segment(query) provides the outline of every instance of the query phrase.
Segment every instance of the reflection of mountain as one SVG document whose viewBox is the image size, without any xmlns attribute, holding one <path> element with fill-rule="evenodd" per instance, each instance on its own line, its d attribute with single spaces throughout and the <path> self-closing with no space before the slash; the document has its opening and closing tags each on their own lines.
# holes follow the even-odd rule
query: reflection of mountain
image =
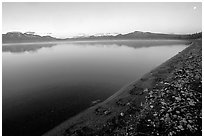
<svg viewBox="0 0 204 138">
<path fill-rule="evenodd" d="M 74 44 L 86 46 L 101 46 L 105 45 L 107 46 L 111 45 L 120 46 L 126 46 L 135 48 L 148 47 L 156 46 L 169 45 L 169 46 L 172 45 L 180 45 L 189 44 L 190 42 L 186 40 L 118 40 L 114 41 L 116 40 L 112 40 L 106 41 L 108 40 L 104 40 L 102 41 L 83 41 L 75 42 Z"/>
<path fill-rule="evenodd" d="M 33 32 L 29 33 L 13 32 L 8 32 L 7 34 L 3 34 L 2 37 L 2 42 L 5 43 L 22 43 L 37 42 L 41 42 L 60 41 L 72 41 L 91 40 L 129 40 L 148 39 L 195 39 L 203 37 L 201 32 L 199 33 L 188 35 L 169 34 L 154 33 L 146 32 L 135 31 L 135 32 L 124 34 L 115 34 L 97 35 L 78 37 L 64 39 L 60 39 L 54 38 L 50 36 L 44 36 L 34 35 Z"/>
<path fill-rule="evenodd" d="M 16 44 L 14 45 L 3 45 L 2 50 L 4 52 L 20 53 L 27 52 L 32 52 L 30 51 L 34 52 L 44 47 L 51 47 L 57 44 L 25 44 L 27 45 L 23 44 Z"/>
<path fill-rule="evenodd" d="M 86 47 L 87 46 L 122 46 L 126 46 L 134 48 L 149 47 L 153 46 L 170 45 L 188 44 L 191 42 L 184 40 L 115 40 L 117 41 L 111 40 L 102 40 L 100 41 L 80 41 L 60 43 L 45 43 L 21 44 L 13 44 L 3 45 L 2 49 L 3 51 L 3 52 L 22 53 L 27 51 L 28 52 L 32 51 L 33 52 L 38 50 L 44 47 L 48 48 L 50 47 L 57 46 L 61 44 L 69 44 L 73 45 Z"/>
<path fill-rule="evenodd" d="M 44 47 L 48 47 L 47 48 L 60 45 L 61 44 L 69 44 L 77 46 L 84 46 L 82 47 L 91 46 L 97 46 L 95 47 L 102 46 L 126 46 L 134 48 L 149 47 L 154 46 L 171 45 L 188 44 L 191 42 L 184 40 L 97 40 L 93 41 L 79 41 L 60 43 L 43 43 L 23 44 L 9 44 L 3 45 L 2 49 L 4 53 L 5 52 L 20 53 L 25 52 L 36 51 Z"/>
</svg>

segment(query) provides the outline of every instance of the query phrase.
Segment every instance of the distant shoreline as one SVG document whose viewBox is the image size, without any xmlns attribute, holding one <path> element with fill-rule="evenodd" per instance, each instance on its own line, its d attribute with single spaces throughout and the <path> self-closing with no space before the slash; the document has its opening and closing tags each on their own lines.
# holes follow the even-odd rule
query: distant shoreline
<svg viewBox="0 0 204 138">
<path fill-rule="evenodd" d="M 169 34 L 155 33 L 147 32 L 135 31 L 130 33 L 124 34 L 113 35 L 95 36 L 95 35 L 84 37 L 79 37 L 67 38 L 61 39 L 49 36 L 43 36 L 32 34 L 23 33 L 19 32 L 9 32 L 5 34 L 2 34 L 2 42 L 3 44 L 10 43 L 26 43 L 45 42 L 53 42 L 72 41 L 95 41 L 106 40 L 104 41 L 111 40 L 134 40 L 143 40 L 147 39 L 152 40 L 169 40 L 184 40 L 201 38 L 202 36 L 202 32 L 191 34 Z"/>
<path fill-rule="evenodd" d="M 79 131 L 76 131 L 84 127 L 97 128 L 97 130 L 100 130 L 103 125 L 104 124 L 109 120 L 115 116 L 116 116 L 125 110 L 126 110 L 126 106 L 118 106 L 116 103 L 122 100 L 123 100 L 127 101 L 124 103 L 128 103 L 128 99 L 134 98 L 138 99 L 136 104 L 140 105 L 143 100 L 144 102 L 145 96 L 148 94 L 144 93 L 140 94 L 139 95 L 135 97 L 135 96 L 130 94 L 131 91 L 135 86 L 145 88 L 151 89 L 155 84 L 154 85 L 154 80 L 158 78 L 154 77 L 160 75 L 158 72 L 160 72 L 160 70 L 165 72 L 164 68 L 166 68 L 178 58 L 184 56 L 185 54 L 193 49 L 195 45 L 198 45 L 196 40 L 189 40 L 190 46 L 189 46 L 181 52 L 180 52 L 176 55 L 148 73 L 144 75 L 141 79 L 134 81 L 131 83 L 126 85 L 113 95 L 111 96 L 103 102 L 91 107 L 75 116 L 71 118 L 44 134 L 45 135 L 67 135 L 71 134 L 72 136 L 72 129 L 75 133 Z M 96 111 L 98 112 L 103 111 L 102 115 L 97 115 Z M 164 75 L 170 75 L 170 73 L 168 73 Z"/>
<path fill-rule="evenodd" d="M 16 45 L 31 45 L 36 44 L 34 45 L 45 44 L 57 44 L 72 43 L 76 43 L 91 42 L 91 43 L 98 42 L 111 42 L 126 41 L 162 41 L 160 40 L 167 41 L 189 41 L 185 39 L 106 39 L 108 40 L 104 39 L 105 40 L 100 39 L 98 40 L 66 40 L 50 41 L 45 41 L 41 42 L 43 41 L 36 42 L 38 41 L 34 42 L 23 42 L 19 43 L 21 42 L 17 43 L 16 42 L 8 43 L 2 43 L 3 46 Z"/>
</svg>

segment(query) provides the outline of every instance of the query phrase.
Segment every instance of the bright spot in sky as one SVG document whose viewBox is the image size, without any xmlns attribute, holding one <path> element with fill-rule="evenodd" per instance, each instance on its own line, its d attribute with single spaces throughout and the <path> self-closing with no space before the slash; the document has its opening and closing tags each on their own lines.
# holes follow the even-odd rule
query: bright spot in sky
<svg viewBox="0 0 204 138">
<path fill-rule="evenodd" d="M 193 9 L 196 10 L 198 8 L 194 6 Z"/>
</svg>

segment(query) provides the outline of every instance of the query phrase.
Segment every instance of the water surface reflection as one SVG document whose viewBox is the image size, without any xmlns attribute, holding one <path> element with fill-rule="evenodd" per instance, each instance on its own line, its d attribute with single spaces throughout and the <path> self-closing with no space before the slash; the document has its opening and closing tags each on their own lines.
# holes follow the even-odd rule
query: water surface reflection
<svg viewBox="0 0 204 138">
<path fill-rule="evenodd" d="M 3 94 L 2 100 L 3 106 L 3 120 L 3 135 L 40 135 L 52 128 L 63 121 L 85 109 L 90 106 L 91 102 L 98 99 L 104 100 L 118 90 L 124 85 L 136 79 L 139 79 L 142 75 L 146 73 L 185 48 L 185 41 L 157 41 L 132 41 L 110 42 L 81 42 L 53 44 L 23 45 L 3 46 L 3 72 L 2 76 Z"/>
</svg>

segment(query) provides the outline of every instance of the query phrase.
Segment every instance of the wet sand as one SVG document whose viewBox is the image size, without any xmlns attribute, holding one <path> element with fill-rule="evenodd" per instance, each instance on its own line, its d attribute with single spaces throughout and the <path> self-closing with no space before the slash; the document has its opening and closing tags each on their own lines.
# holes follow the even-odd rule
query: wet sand
<svg viewBox="0 0 204 138">
<path fill-rule="evenodd" d="M 201 111 L 202 99 L 201 95 L 202 65 L 202 44 L 201 40 L 192 40 L 192 44 L 181 52 L 150 72 L 146 74 L 140 79 L 128 84 L 106 100 L 88 109 L 73 117 L 46 133 L 43 135 L 201 135 L 202 133 L 200 129 L 203 126 L 199 124 L 201 117 Z M 188 97 L 189 94 L 194 95 L 194 99 Z M 182 112 L 189 113 L 189 116 L 185 116 Z M 181 111 L 182 108 L 186 110 Z M 172 94 L 173 90 L 175 93 Z M 192 112 L 187 110 L 192 110 Z"/>
</svg>

